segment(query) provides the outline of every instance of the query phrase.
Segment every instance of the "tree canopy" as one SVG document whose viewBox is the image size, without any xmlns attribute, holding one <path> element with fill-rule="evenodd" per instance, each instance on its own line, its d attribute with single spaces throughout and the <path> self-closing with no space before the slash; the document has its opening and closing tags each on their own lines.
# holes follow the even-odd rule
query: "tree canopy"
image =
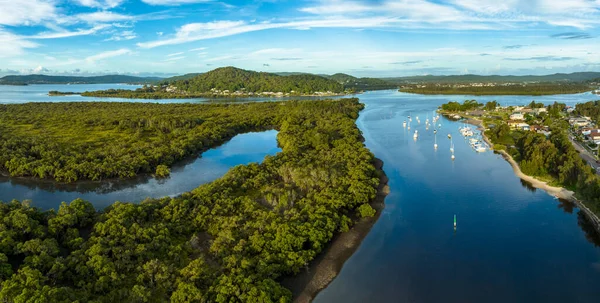
<svg viewBox="0 0 600 303">
<path fill-rule="evenodd" d="M 175 198 L 150 199 L 138 204 L 116 202 L 102 212 L 96 212 L 90 203 L 80 200 L 62 204 L 58 211 L 43 212 L 29 206 L 27 201 L 0 203 L 0 301 L 103 302 L 291 302 L 291 292 L 279 284 L 280 277 L 297 273 L 321 252 L 337 232 L 347 230 L 349 224 L 362 217 L 372 216 L 375 212 L 366 204 L 374 198 L 380 177 L 373 164 L 373 156 L 365 146 L 355 120 L 363 107 L 356 98 L 335 101 L 295 101 L 249 105 L 253 111 L 245 112 L 244 106 L 156 105 L 163 112 L 194 112 L 194 106 L 201 108 L 196 113 L 218 109 L 220 121 L 235 120 L 238 111 L 255 117 L 243 121 L 249 124 L 257 121 L 278 129 L 278 142 L 283 152 L 265 158 L 263 163 L 237 166 L 221 178 Z M 123 109 L 123 104 L 105 103 L 102 109 L 116 113 Z M 150 103 L 147 107 L 136 104 L 143 111 L 154 112 Z M 69 108 L 77 104 L 55 105 Z M 274 112 L 272 117 L 263 112 Z"/>
</svg>

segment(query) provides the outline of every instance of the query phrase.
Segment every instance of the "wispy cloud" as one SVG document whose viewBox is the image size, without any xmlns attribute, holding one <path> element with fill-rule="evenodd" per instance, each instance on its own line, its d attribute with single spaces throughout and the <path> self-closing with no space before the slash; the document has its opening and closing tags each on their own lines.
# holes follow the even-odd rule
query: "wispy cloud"
<svg viewBox="0 0 600 303">
<path fill-rule="evenodd" d="M 183 52 L 178 52 L 176 53 L 172 53 L 167 55 L 167 57 L 172 57 L 179 56 L 185 53 Z"/>
<path fill-rule="evenodd" d="M 503 47 L 505 49 L 519 49 L 524 47 L 526 45 L 508 45 Z"/>
<path fill-rule="evenodd" d="M 213 0 L 140 0 L 143 2 L 150 5 L 161 6 L 174 6 L 186 4 L 202 3 L 206 3 L 213 2 Z"/>
<path fill-rule="evenodd" d="M 168 62 L 177 61 L 183 59 L 187 58 L 185 57 L 187 56 L 178 56 L 174 57 L 170 57 L 162 61 L 164 62 Z"/>
<path fill-rule="evenodd" d="M 9 25 L 11 26 L 39 24 L 48 20 L 54 20 L 57 16 L 57 10 L 52 1 L 36 0 L 27 0 L 23 1 L 7 0 L 0 0 L 0 25 Z"/>
<path fill-rule="evenodd" d="M 411 61 L 403 61 L 393 62 L 389 64 L 398 65 L 411 65 L 420 63 L 424 62 L 421 60 L 415 60 Z"/>
<path fill-rule="evenodd" d="M 196 48 L 188 50 L 190 52 L 199 51 L 203 51 L 207 49 L 206 47 L 199 47 L 201 48 Z"/>
<path fill-rule="evenodd" d="M 70 31 L 46 32 L 40 33 L 36 35 L 30 36 L 26 36 L 23 38 L 32 39 L 49 39 L 64 38 L 78 36 L 88 35 L 93 34 L 103 29 L 110 27 L 110 25 L 102 24 L 89 29 L 79 29 L 74 31 Z"/>
<path fill-rule="evenodd" d="M 590 39 L 594 37 L 589 34 L 584 32 L 566 32 L 564 33 L 560 33 L 551 35 L 550 37 L 555 38 L 571 40 L 582 39 Z"/>
<path fill-rule="evenodd" d="M 81 21 L 89 23 L 114 22 L 134 20 L 134 16 L 125 15 L 111 12 L 107 11 L 101 11 L 99 12 L 87 13 L 75 15 L 75 18 Z"/>
<path fill-rule="evenodd" d="M 573 57 L 547 56 L 533 56 L 535 57 L 519 58 L 504 58 L 504 60 L 515 61 L 565 61 L 577 59 Z"/>
<path fill-rule="evenodd" d="M 270 60 L 281 61 L 296 61 L 303 60 L 303 58 L 287 57 L 284 57 L 280 58 L 270 58 Z"/>
<path fill-rule="evenodd" d="M 132 51 L 128 49 L 124 48 L 122 49 L 115 50 L 111 51 L 108 51 L 102 52 L 84 59 L 89 62 L 94 62 L 105 59 L 132 53 Z"/>
<path fill-rule="evenodd" d="M 132 31 L 123 31 L 121 32 L 117 32 L 112 35 L 113 36 L 104 40 L 105 41 L 120 41 L 131 40 L 137 38 L 137 35 Z"/>
<path fill-rule="evenodd" d="M 268 22 L 258 23 L 248 23 L 244 21 L 219 21 L 204 23 L 193 23 L 185 25 L 178 29 L 174 36 L 167 39 L 147 42 L 136 44 L 140 47 L 145 48 L 152 48 L 160 46 L 178 44 L 202 40 L 211 39 L 270 29 L 284 28 L 293 29 L 326 28 L 348 28 L 371 27 L 383 27 L 391 25 L 395 20 L 390 18 L 380 17 L 371 17 L 373 18 L 353 19 L 330 19 L 273 23 Z"/>
<path fill-rule="evenodd" d="M 126 0 L 76 0 L 72 2 L 74 2 L 82 6 L 90 7 L 94 8 L 107 9 L 114 8 L 121 5 Z"/>
</svg>

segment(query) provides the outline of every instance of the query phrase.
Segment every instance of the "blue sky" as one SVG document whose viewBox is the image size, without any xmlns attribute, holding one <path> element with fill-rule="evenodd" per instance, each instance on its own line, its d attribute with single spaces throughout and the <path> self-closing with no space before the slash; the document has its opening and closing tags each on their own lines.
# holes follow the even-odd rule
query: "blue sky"
<svg viewBox="0 0 600 303">
<path fill-rule="evenodd" d="M 234 66 L 247 69 L 275 72 L 288 71 L 327 73 L 344 72 L 360 76 L 393 76 L 435 74 L 546 74 L 559 72 L 600 71 L 600 0 L 351 0 L 256 0 L 252 1 L 214 0 L 0 0 L 0 75 L 20 73 L 71 74 L 87 75 L 113 73 L 148 75 L 166 75 L 208 71 L 220 66 Z"/>
</svg>

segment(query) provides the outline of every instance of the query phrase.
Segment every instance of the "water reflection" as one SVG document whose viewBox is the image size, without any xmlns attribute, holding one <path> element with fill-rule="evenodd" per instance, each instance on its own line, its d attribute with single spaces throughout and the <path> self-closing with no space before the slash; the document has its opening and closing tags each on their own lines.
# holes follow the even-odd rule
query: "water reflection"
<svg viewBox="0 0 600 303">
<path fill-rule="evenodd" d="M 32 200 L 32 205 L 45 209 L 56 208 L 64 201 L 68 202 L 77 198 L 81 198 L 92 202 L 96 208 L 103 208 L 117 201 L 128 202 L 139 202 L 149 197 L 154 198 L 168 196 L 175 196 L 191 190 L 200 185 L 216 179 L 225 174 L 231 167 L 252 162 L 261 162 L 266 155 L 272 155 L 280 151 L 276 139 L 277 132 L 273 130 L 265 132 L 240 134 L 221 146 L 204 152 L 201 157 L 189 158 L 172 167 L 170 179 L 155 179 L 150 175 L 145 175 L 129 180 L 111 180 L 99 182 L 78 182 L 74 184 L 66 184 L 34 179 L 0 177 L 0 201 L 23 200 L 27 199 Z"/>
<path fill-rule="evenodd" d="M 537 190 L 537 188 L 533 186 L 530 182 L 523 179 L 520 179 L 521 185 L 525 188 L 529 190 L 531 192 L 536 192 Z"/>
<path fill-rule="evenodd" d="M 586 239 L 596 247 L 600 247 L 600 235 L 597 231 L 584 213 L 580 210 L 577 214 L 577 220 L 578 224 L 584 232 Z"/>
<path fill-rule="evenodd" d="M 573 202 L 563 199 L 557 199 L 559 203 L 558 206 L 558 208 L 563 210 L 566 213 L 572 214 L 574 209 L 577 207 Z"/>
</svg>

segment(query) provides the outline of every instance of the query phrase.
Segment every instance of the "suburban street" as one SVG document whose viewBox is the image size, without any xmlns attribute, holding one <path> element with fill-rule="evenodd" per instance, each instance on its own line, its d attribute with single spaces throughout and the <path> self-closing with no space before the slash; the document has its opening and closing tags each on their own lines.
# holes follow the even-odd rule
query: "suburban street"
<svg viewBox="0 0 600 303">
<path fill-rule="evenodd" d="M 582 146 L 581 146 L 579 142 L 575 141 L 570 135 L 569 139 L 577 151 L 579 151 L 580 155 L 586 162 L 594 168 L 597 174 L 600 174 L 600 165 L 596 160 L 594 156 L 586 149 Z"/>
</svg>

